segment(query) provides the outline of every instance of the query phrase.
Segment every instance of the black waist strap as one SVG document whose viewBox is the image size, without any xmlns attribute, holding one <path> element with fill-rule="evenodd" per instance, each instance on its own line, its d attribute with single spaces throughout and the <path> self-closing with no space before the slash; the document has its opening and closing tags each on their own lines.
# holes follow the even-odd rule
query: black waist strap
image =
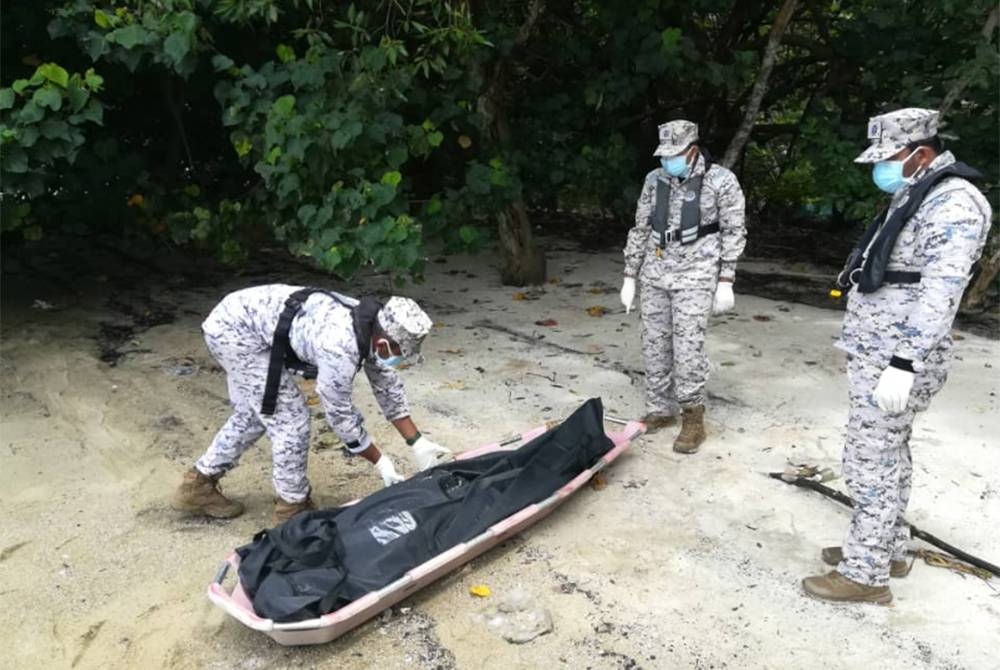
<svg viewBox="0 0 1000 670">
<path fill-rule="evenodd" d="M 884 272 L 884 283 L 907 284 L 919 283 L 922 276 L 920 272 L 914 271 L 890 271 L 892 270 Z"/>
<path fill-rule="evenodd" d="M 281 376 L 285 367 L 286 355 L 290 346 L 289 339 L 290 328 L 295 317 L 310 294 L 317 292 L 317 289 L 302 289 L 291 294 L 286 301 L 274 332 L 271 348 L 267 375 L 261 409 L 261 415 L 273 415 L 275 411 Z"/>
<path fill-rule="evenodd" d="M 664 249 L 667 242 L 678 241 L 681 239 L 680 231 L 676 230 L 662 232 L 660 238 L 660 242 L 657 246 Z M 715 222 L 698 228 L 697 239 L 713 234 L 720 233 L 720 228 L 719 223 Z"/>
</svg>

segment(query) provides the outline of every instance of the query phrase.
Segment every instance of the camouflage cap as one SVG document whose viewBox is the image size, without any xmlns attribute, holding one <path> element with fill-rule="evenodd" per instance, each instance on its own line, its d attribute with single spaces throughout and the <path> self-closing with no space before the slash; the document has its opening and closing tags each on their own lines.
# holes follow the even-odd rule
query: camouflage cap
<svg viewBox="0 0 1000 670">
<path fill-rule="evenodd" d="M 939 114 L 937 110 L 918 108 L 906 108 L 889 113 L 871 117 L 868 123 L 867 137 L 871 141 L 871 145 L 855 159 L 855 163 L 873 163 L 885 160 L 901 150 L 911 143 L 929 139 L 937 135 L 939 119 Z"/>
<path fill-rule="evenodd" d="M 419 352 L 422 341 L 430 331 L 432 326 L 432 321 L 416 302 L 408 298 L 392 296 L 378 312 L 378 323 L 382 331 L 394 342 L 399 345 L 404 357 L 408 357 Z"/>
<path fill-rule="evenodd" d="M 680 153 L 690 145 L 698 140 L 698 127 L 695 123 L 685 120 L 675 120 L 658 126 L 659 145 L 653 155 L 660 157 L 667 157 L 674 156 Z"/>
</svg>

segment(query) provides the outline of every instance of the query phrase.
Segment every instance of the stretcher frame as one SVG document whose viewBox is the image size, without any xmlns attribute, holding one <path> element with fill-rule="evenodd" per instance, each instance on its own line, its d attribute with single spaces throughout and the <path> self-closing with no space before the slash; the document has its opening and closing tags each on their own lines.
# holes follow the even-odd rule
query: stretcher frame
<svg viewBox="0 0 1000 670">
<path fill-rule="evenodd" d="M 208 598 L 218 607 L 245 626 L 268 635 L 279 644 L 291 646 L 322 644 L 332 641 L 445 575 L 544 518 L 619 456 L 637 438 L 645 432 L 645 424 L 604 416 L 604 422 L 622 426 L 621 430 L 606 432 L 614 446 L 593 465 L 542 501 L 528 506 L 496 523 L 477 536 L 446 551 L 413 568 L 393 582 L 321 617 L 295 622 L 282 623 L 258 616 L 239 581 L 238 572 L 240 558 L 235 551 L 228 556 L 207 588 Z M 463 460 L 500 450 L 512 450 L 544 434 L 551 426 L 543 425 L 518 435 L 457 454 L 456 460 Z M 236 577 L 236 583 L 229 589 L 223 584 L 230 570 Z"/>
</svg>

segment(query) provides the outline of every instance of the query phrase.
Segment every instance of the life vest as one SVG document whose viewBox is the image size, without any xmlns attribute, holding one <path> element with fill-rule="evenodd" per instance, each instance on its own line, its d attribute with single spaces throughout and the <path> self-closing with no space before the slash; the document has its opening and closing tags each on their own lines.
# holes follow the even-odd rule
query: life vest
<svg viewBox="0 0 1000 670">
<path fill-rule="evenodd" d="M 680 227 L 675 230 L 668 230 L 669 223 L 670 195 L 672 188 L 670 181 L 661 177 L 657 177 L 654 207 L 650 215 L 650 227 L 660 235 L 657 245 L 660 249 L 665 248 L 667 243 L 676 240 L 685 245 L 690 244 L 703 237 L 719 232 L 719 225 L 717 221 L 704 226 L 701 225 L 701 195 L 704 178 L 712 164 L 710 156 L 703 150 L 701 154 L 705 163 L 704 173 L 688 179 L 678 187 L 683 191 Z"/>
<path fill-rule="evenodd" d="M 838 276 L 837 283 L 843 290 L 855 285 L 860 293 L 872 293 L 885 284 L 901 284 L 920 283 L 922 273 L 914 271 L 887 271 L 888 261 L 900 233 L 907 222 L 918 210 L 932 188 L 944 179 L 951 177 L 959 177 L 970 180 L 983 178 L 981 173 L 962 162 L 956 162 L 933 172 L 910 188 L 906 201 L 887 218 L 888 208 L 882 211 L 870 225 L 848 257 L 843 270 Z"/>
</svg>

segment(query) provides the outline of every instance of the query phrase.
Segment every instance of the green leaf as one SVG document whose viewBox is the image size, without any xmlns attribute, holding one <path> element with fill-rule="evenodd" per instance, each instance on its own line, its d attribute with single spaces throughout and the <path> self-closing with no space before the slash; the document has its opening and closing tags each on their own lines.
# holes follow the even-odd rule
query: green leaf
<svg viewBox="0 0 1000 670">
<path fill-rule="evenodd" d="M 90 99 L 86 106 L 80 114 L 83 119 L 103 126 L 103 106 L 97 99 Z"/>
<path fill-rule="evenodd" d="M 22 233 L 24 238 L 29 241 L 35 241 L 40 240 L 43 236 L 43 232 L 41 227 L 37 225 L 33 225 L 24 228 Z"/>
<path fill-rule="evenodd" d="M 47 80 L 56 84 L 63 88 L 67 88 L 69 81 L 69 76 L 67 71 L 62 67 L 54 63 L 47 63 L 38 67 L 35 75 L 39 74 Z"/>
<path fill-rule="evenodd" d="M 190 36 L 184 33 L 174 32 L 167 37 L 163 44 L 164 51 L 176 69 L 179 67 L 182 61 L 189 52 L 191 48 L 191 43 Z"/>
<path fill-rule="evenodd" d="M 392 171 L 384 174 L 381 179 L 381 184 L 389 184 L 396 188 L 400 184 L 402 180 L 402 176 L 400 172 L 396 171 Z"/>
<path fill-rule="evenodd" d="M 444 138 L 443 134 L 439 131 L 435 131 L 428 134 L 427 137 L 428 144 L 432 147 L 436 147 L 440 146 Z"/>
<path fill-rule="evenodd" d="M 468 225 L 464 225 L 459 228 L 459 236 L 465 244 L 470 244 L 476 240 L 479 234 L 477 229 L 475 227 Z"/>
<path fill-rule="evenodd" d="M 242 137 L 237 140 L 234 140 L 233 145 L 237 154 L 241 158 L 249 154 L 253 147 L 252 143 L 247 137 Z"/>
<path fill-rule="evenodd" d="M 234 61 L 230 58 L 222 54 L 216 54 L 211 58 L 212 65 L 216 72 L 227 70 L 234 66 Z"/>
<path fill-rule="evenodd" d="M 18 119 L 20 123 L 25 124 L 36 123 L 42 119 L 45 114 L 44 110 L 40 107 L 32 100 L 25 104 L 21 110 Z"/>
<path fill-rule="evenodd" d="M 9 88 L 0 89 L 0 110 L 5 110 L 13 107 L 15 99 L 15 92 Z"/>
<path fill-rule="evenodd" d="M 67 90 L 67 95 L 72 111 L 77 112 L 85 105 L 89 97 L 88 91 L 78 86 L 73 86 Z"/>
<path fill-rule="evenodd" d="M 296 55 L 293 48 L 285 44 L 279 44 L 276 49 L 276 54 L 282 63 L 288 63 L 296 60 Z"/>
<path fill-rule="evenodd" d="M 662 46 L 663 51 L 669 53 L 676 50 L 682 34 L 681 29 L 673 27 L 663 30 L 661 34 Z"/>
<path fill-rule="evenodd" d="M 47 119 L 40 124 L 40 131 L 45 138 L 55 140 L 70 140 L 69 132 L 70 128 L 69 124 L 61 120 Z"/>
<path fill-rule="evenodd" d="M 107 38 L 102 34 L 95 32 L 91 32 L 80 40 L 82 46 L 84 50 L 90 58 L 93 63 L 110 51 L 110 46 Z"/>
<path fill-rule="evenodd" d="M 28 165 L 27 156 L 24 151 L 16 148 L 6 153 L 3 158 L 2 166 L 4 171 L 15 174 L 22 174 L 28 172 Z"/>
<path fill-rule="evenodd" d="M 275 164 L 282 154 L 282 149 L 278 146 L 273 146 L 266 156 L 266 162 L 271 165 Z"/>
<path fill-rule="evenodd" d="M 40 107 L 47 107 L 57 112 L 62 106 L 62 96 L 56 89 L 45 87 L 36 90 L 32 98 L 33 102 Z"/>
<path fill-rule="evenodd" d="M 148 31 L 139 24 L 132 24 L 125 27 L 117 29 L 108 34 L 108 39 L 120 45 L 126 49 L 131 49 L 138 45 L 145 44 L 148 36 Z"/>
<path fill-rule="evenodd" d="M 17 94 L 22 94 L 23 92 L 28 86 L 30 82 L 26 79 L 18 79 L 13 82 L 11 89 Z"/>
<path fill-rule="evenodd" d="M 273 105 L 272 108 L 275 112 L 284 116 L 289 116 L 294 108 L 296 100 L 293 95 L 286 95 L 278 98 Z"/>
<path fill-rule="evenodd" d="M 35 144 L 40 134 L 38 128 L 33 125 L 31 126 L 26 126 L 21 128 L 18 133 L 18 140 L 22 147 L 30 148 Z"/>
<path fill-rule="evenodd" d="M 97 26 L 106 30 L 112 28 L 112 21 L 110 17 L 100 9 L 95 9 L 94 14 L 94 19 Z"/>
</svg>

